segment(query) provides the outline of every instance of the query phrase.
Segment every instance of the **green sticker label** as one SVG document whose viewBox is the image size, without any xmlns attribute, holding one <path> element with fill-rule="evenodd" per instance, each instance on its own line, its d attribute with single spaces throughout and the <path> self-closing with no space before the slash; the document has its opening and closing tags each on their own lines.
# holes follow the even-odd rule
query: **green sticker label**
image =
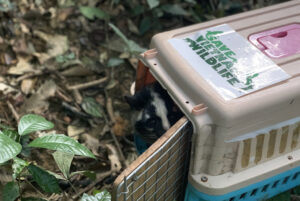
<svg viewBox="0 0 300 201">
<path fill-rule="evenodd" d="M 289 75 L 287 74 L 270 59 L 262 53 L 227 25 L 226 24 L 220 26 L 209 28 L 211 29 L 202 30 L 187 36 L 170 39 L 169 41 L 172 45 L 188 62 L 200 75 L 210 83 L 225 100 L 230 100 L 281 81 L 289 78 Z"/>
</svg>

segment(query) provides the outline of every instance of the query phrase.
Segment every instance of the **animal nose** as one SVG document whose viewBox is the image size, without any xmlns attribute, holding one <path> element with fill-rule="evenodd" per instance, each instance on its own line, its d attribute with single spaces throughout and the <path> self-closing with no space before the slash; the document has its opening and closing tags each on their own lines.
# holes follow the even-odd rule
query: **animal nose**
<svg viewBox="0 0 300 201">
<path fill-rule="evenodd" d="M 141 122 L 136 122 L 135 127 L 136 130 L 140 132 L 144 130 L 143 127 L 144 129 L 143 123 Z"/>
</svg>

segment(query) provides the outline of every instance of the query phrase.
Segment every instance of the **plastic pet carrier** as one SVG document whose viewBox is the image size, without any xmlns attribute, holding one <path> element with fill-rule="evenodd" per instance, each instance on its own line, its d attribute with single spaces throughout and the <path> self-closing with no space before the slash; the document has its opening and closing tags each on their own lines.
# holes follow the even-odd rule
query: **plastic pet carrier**
<svg viewBox="0 0 300 201">
<path fill-rule="evenodd" d="M 114 200 L 161 200 L 210 201 L 264 200 L 294 187 L 300 185 L 300 1 L 296 0 L 281 4 L 199 24 L 162 33 L 155 35 L 151 42 L 151 49 L 142 54 L 137 75 L 136 90 L 156 80 L 164 87 L 189 120 L 182 119 L 155 143 L 118 177 L 115 183 Z M 185 193 L 185 198 L 180 197 Z"/>
</svg>

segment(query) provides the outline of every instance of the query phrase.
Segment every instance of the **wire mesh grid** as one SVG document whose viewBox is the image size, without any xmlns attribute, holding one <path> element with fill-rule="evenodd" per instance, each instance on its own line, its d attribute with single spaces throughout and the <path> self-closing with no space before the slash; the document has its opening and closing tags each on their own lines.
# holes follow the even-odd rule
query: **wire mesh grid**
<svg viewBox="0 0 300 201">
<path fill-rule="evenodd" d="M 184 122 L 164 144 L 154 151 L 152 155 L 135 168 L 132 172 L 125 176 L 122 182 L 116 187 L 116 201 L 169 201 L 175 201 L 183 200 L 187 178 L 189 161 L 190 143 L 192 128 L 191 124 L 187 121 Z"/>
</svg>

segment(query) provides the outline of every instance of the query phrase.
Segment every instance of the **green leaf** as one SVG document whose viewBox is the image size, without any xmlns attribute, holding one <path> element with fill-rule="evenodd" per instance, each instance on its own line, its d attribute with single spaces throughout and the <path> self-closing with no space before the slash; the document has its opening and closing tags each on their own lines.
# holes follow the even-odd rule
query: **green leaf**
<svg viewBox="0 0 300 201">
<path fill-rule="evenodd" d="M 13 9 L 15 5 L 14 4 L 9 1 L 11 0 L 1 0 L 0 3 L 0 11 L 5 12 L 9 11 Z"/>
<path fill-rule="evenodd" d="M 59 187 L 57 179 L 46 171 L 38 167 L 31 164 L 31 165 L 28 166 L 28 170 L 32 176 L 34 181 L 40 186 L 42 190 L 48 193 L 59 193 L 60 191 L 60 187 Z"/>
<path fill-rule="evenodd" d="M 291 193 L 288 191 L 281 193 L 267 200 L 268 201 L 291 201 Z"/>
<path fill-rule="evenodd" d="M 59 180 L 63 180 L 67 181 L 67 179 L 59 174 L 52 172 L 53 171 L 46 170 L 49 174 L 54 176 L 55 178 Z"/>
<path fill-rule="evenodd" d="M 179 5 L 177 4 L 167 4 L 165 6 L 164 4 L 161 8 L 165 11 L 164 12 L 174 15 L 178 15 L 187 16 L 190 14 Z"/>
<path fill-rule="evenodd" d="M 57 151 L 52 154 L 56 163 L 58 166 L 60 170 L 67 179 L 69 178 L 70 174 L 70 169 L 71 165 L 74 155 L 74 154 L 67 153 L 65 152 Z"/>
<path fill-rule="evenodd" d="M 96 102 L 94 98 L 90 97 L 86 97 L 83 99 L 82 106 L 83 110 L 87 113 L 93 116 L 98 117 L 103 117 L 102 112 L 103 111 L 101 105 Z"/>
<path fill-rule="evenodd" d="M 2 192 L 2 199 L 0 200 L 5 201 L 14 201 L 18 196 L 19 198 L 19 188 L 17 183 L 12 182 L 8 182 L 4 187 L 4 188 Z"/>
<path fill-rule="evenodd" d="M 140 23 L 139 30 L 142 35 L 144 34 L 152 28 L 153 22 L 153 18 L 151 17 L 145 16 L 147 17 L 144 17 Z"/>
<path fill-rule="evenodd" d="M 63 55 L 60 55 L 55 58 L 57 63 L 61 63 L 65 62 L 65 59 Z"/>
<path fill-rule="evenodd" d="M 93 18 L 98 18 L 104 20 L 105 20 L 109 19 L 109 15 L 107 13 L 100 9 L 95 7 L 83 6 L 82 6 L 79 8 L 82 15 L 91 20 L 95 19 Z"/>
<path fill-rule="evenodd" d="M 41 198 L 29 197 L 25 197 L 27 198 L 22 198 L 21 201 L 48 201 L 46 200 Z"/>
<path fill-rule="evenodd" d="M 149 4 L 150 9 L 152 9 L 158 6 L 160 2 L 158 1 L 160 0 L 147 0 L 148 6 Z"/>
<path fill-rule="evenodd" d="M 23 170 L 23 169 L 29 165 L 29 162 L 26 161 L 16 157 L 13 160 L 14 162 L 12 166 L 13 172 L 13 178 L 16 179 L 20 174 Z"/>
<path fill-rule="evenodd" d="M 114 25 L 110 23 L 109 24 L 109 25 L 114 31 L 124 42 L 127 46 L 129 50 L 130 53 L 138 53 L 146 51 L 147 50 L 143 48 L 138 45 L 138 44 L 131 40 L 127 39 L 127 37 Z"/>
<path fill-rule="evenodd" d="M 0 163 L 3 163 L 13 158 L 19 154 L 21 152 L 22 146 L 18 143 L 13 140 L 7 136 L 3 134 L 0 134 Z"/>
<path fill-rule="evenodd" d="M 32 132 L 44 130 L 50 129 L 54 127 L 53 123 L 52 123 L 48 121 L 44 118 L 38 115 L 32 114 L 29 114 L 25 115 L 21 118 L 19 123 L 18 126 L 18 131 L 19 135 L 26 135 Z"/>
<path fill-rule="evenodd" d="M 61 63 L 66 62 L 66 61 L 75 59 L 75 55 L 72 51 L 71 53 L 63 55 L 60 55 L 55 58 L 57 63 Z"/>
<path fill-rule="evenodd" d="M 114 67 L 119 65 L 125 62 L 123 61 L 125 60 L 118 58 L 110 58 L 108 61 L 107 66 L 110 67 Z"/>
<path fill-rule="evenodd" d="M 3 134 L 7 136 L 13 140 L 16 141 L 18 141 L 20 136 L 18 135 L 17 131 L 10 129 L 2 129 L 1 131 L 0 129 L 0 134 Z"/>
<path fill-rule="evenodd" d="M 88 157 L 95 158 L 95 157 L 87 148 L 68 136 L 61 134 L 50 134 L 52 135 L 48 135 L 41 137 L 37 138 L 28 145 L 31 147 L 36 147 L 43 148 L 65 152 L 77 155 L 87 156 Z"/>
<path fill-rule="evenodd" d="M 96 194 L 97 195 L 91 196 L 93 195 L 89 195 L 84 193 L 81 199 L 81 201 L 111 201 L 111 196 L 109 192 L 105 190 L 101 192 Z"/>
<path fill-rule="evenodd" d="M 131 40 L 129 40 L 128 47 L 129 45 L 129 49 L 131 53 L 138 53 L 145 52 L 146 50 L 146 49 L 139 46 L 138 44 Z"/>
</svg>

